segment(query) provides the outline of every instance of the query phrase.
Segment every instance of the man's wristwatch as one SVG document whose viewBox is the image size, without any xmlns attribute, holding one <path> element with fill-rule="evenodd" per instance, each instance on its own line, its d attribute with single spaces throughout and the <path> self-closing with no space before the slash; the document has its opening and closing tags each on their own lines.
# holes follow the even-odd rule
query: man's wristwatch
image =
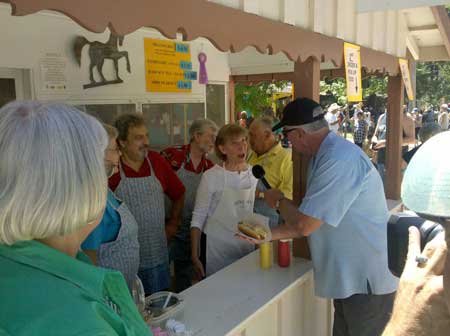
<svg viewBox="0 0 450 336">
<path fill-rule="evenodd" d="M 263 199 L 264 199 L 264 192 L 263 191 L 259 191 L 258 194 L 258 198 Z"/>
</svg>

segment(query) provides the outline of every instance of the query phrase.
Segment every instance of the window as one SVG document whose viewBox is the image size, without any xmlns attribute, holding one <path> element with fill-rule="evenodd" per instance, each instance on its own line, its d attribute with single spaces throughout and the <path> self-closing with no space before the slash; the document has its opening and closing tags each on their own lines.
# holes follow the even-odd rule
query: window
<svg viewBox="0 0 450 336">
<path fill-rule="evenodd" d="M 207 116 L 207 118 L 213 121 L 220 127 L 225 124 L 225 110 L 226 112 L 225 106 L 226 102 L 225 101 L 225 85 L 220 84 L 208 84 L 206 87 Z"/>
<path fill-rule="evenodd" d="M 177 104 L 143 104 L 142 107 L 143 114 L 146 121 L 149 132 L 150 142 L 151 147 L 160 150 L 167 147 L 175 145 L 181 145 L 189 142 L 188 130 L 194 119 L 204 118 L 204 103 L 179 103 Z"/>
<path fill-rule="evenodd" d="M 113 125 L 114 121 L 119 115 L 128 113 L 132 113 L 136 112 L 136 104 L 96 104 L 94 105 L 85 105 L 75 106 L 79 109 L 95 117 L 104 123 L 108 124 Z"/>
<path fill-rule="evenodd" d="M 15 81 L 14 79 L 6 78 L 0 78 L 0 107 L 1 107 L 11 101 L 15 100 L 16 98 Z"/>
</svg>

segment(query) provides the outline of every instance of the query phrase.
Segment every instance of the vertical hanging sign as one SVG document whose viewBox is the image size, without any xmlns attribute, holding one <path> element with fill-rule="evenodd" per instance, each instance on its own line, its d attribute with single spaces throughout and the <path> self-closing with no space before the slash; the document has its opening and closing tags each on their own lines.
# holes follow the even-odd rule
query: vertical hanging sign
<svg viewBox="0 0 450 336">
<path fill-rule="evenodd" d="M 412 87 L 411 78 L 409 69 L 408 60 L 406 59 L 399 59 L 399 64 L 403 80 L 406 90 L 408 98 L 410 101 L 414 100 L 414 95 Z"/>
<path fill-rule="evenodd" d="M 197 80 L 197 72 L 192 71 L 192 67 L 190 47 L 188 44 L 166 40 L 153 39 L 149 38 L 144 38 L 145 65 L 146 75 L 146 88 L 148 92 L 192 92 L 192 81 Z"/>
<path fill-rule="evenodd" d="M 347 94 L 347 100 L 350 102 L 358 102 L 362 101 L 362 84 L 361 65 L 360 50 L 360 46 L 344 42 L 344 58 L 346 74 Z"/>
</svg>

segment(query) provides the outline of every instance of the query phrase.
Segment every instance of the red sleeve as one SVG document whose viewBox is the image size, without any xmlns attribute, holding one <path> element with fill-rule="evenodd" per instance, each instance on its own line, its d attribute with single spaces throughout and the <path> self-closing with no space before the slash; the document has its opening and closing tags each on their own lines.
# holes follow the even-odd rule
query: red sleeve
<svg viewBox="0 0 450 336">
<path fill-rule="evenodd" d="M 183 184 L 171 167 L 167 162 L 162 156 L 155 152 L 150 152 L 149 157 L 156 176 L 160 182 L 166 195 L 173 201 L 179 200 L 183 196 L 185 192 L 185 188 Z"/>
<path fill-rule="evenodd" d="M 161 151 L 161 156 L 167 161 L 174 171 L 178 171 L 180 168 L 184 160 L 184 156 L 182 151 L 179 149 L 173 147 L 169 147 Z"/>
<path fill-rule="evenodd" d="M 108 181 L 109 187 L 113 192 L 116 190 L 120 182 L 121 177 L 119 172 L 117 172 L 117 173 L 111 176 Z"/>
</svg>

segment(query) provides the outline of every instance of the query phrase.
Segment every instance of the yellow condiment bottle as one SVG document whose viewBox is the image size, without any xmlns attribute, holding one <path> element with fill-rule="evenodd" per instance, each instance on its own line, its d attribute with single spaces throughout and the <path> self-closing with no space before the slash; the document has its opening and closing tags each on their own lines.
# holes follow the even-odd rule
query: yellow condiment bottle
<svg viewBox="0 0 450 336">
<path fill-rule="evenodd" d="M 263 269 L 270 269 L 272 265 L 271 246 L 271 242 L 266 242 L 259 245 L 260 261 L 260 267 Z"/>
</svg>

